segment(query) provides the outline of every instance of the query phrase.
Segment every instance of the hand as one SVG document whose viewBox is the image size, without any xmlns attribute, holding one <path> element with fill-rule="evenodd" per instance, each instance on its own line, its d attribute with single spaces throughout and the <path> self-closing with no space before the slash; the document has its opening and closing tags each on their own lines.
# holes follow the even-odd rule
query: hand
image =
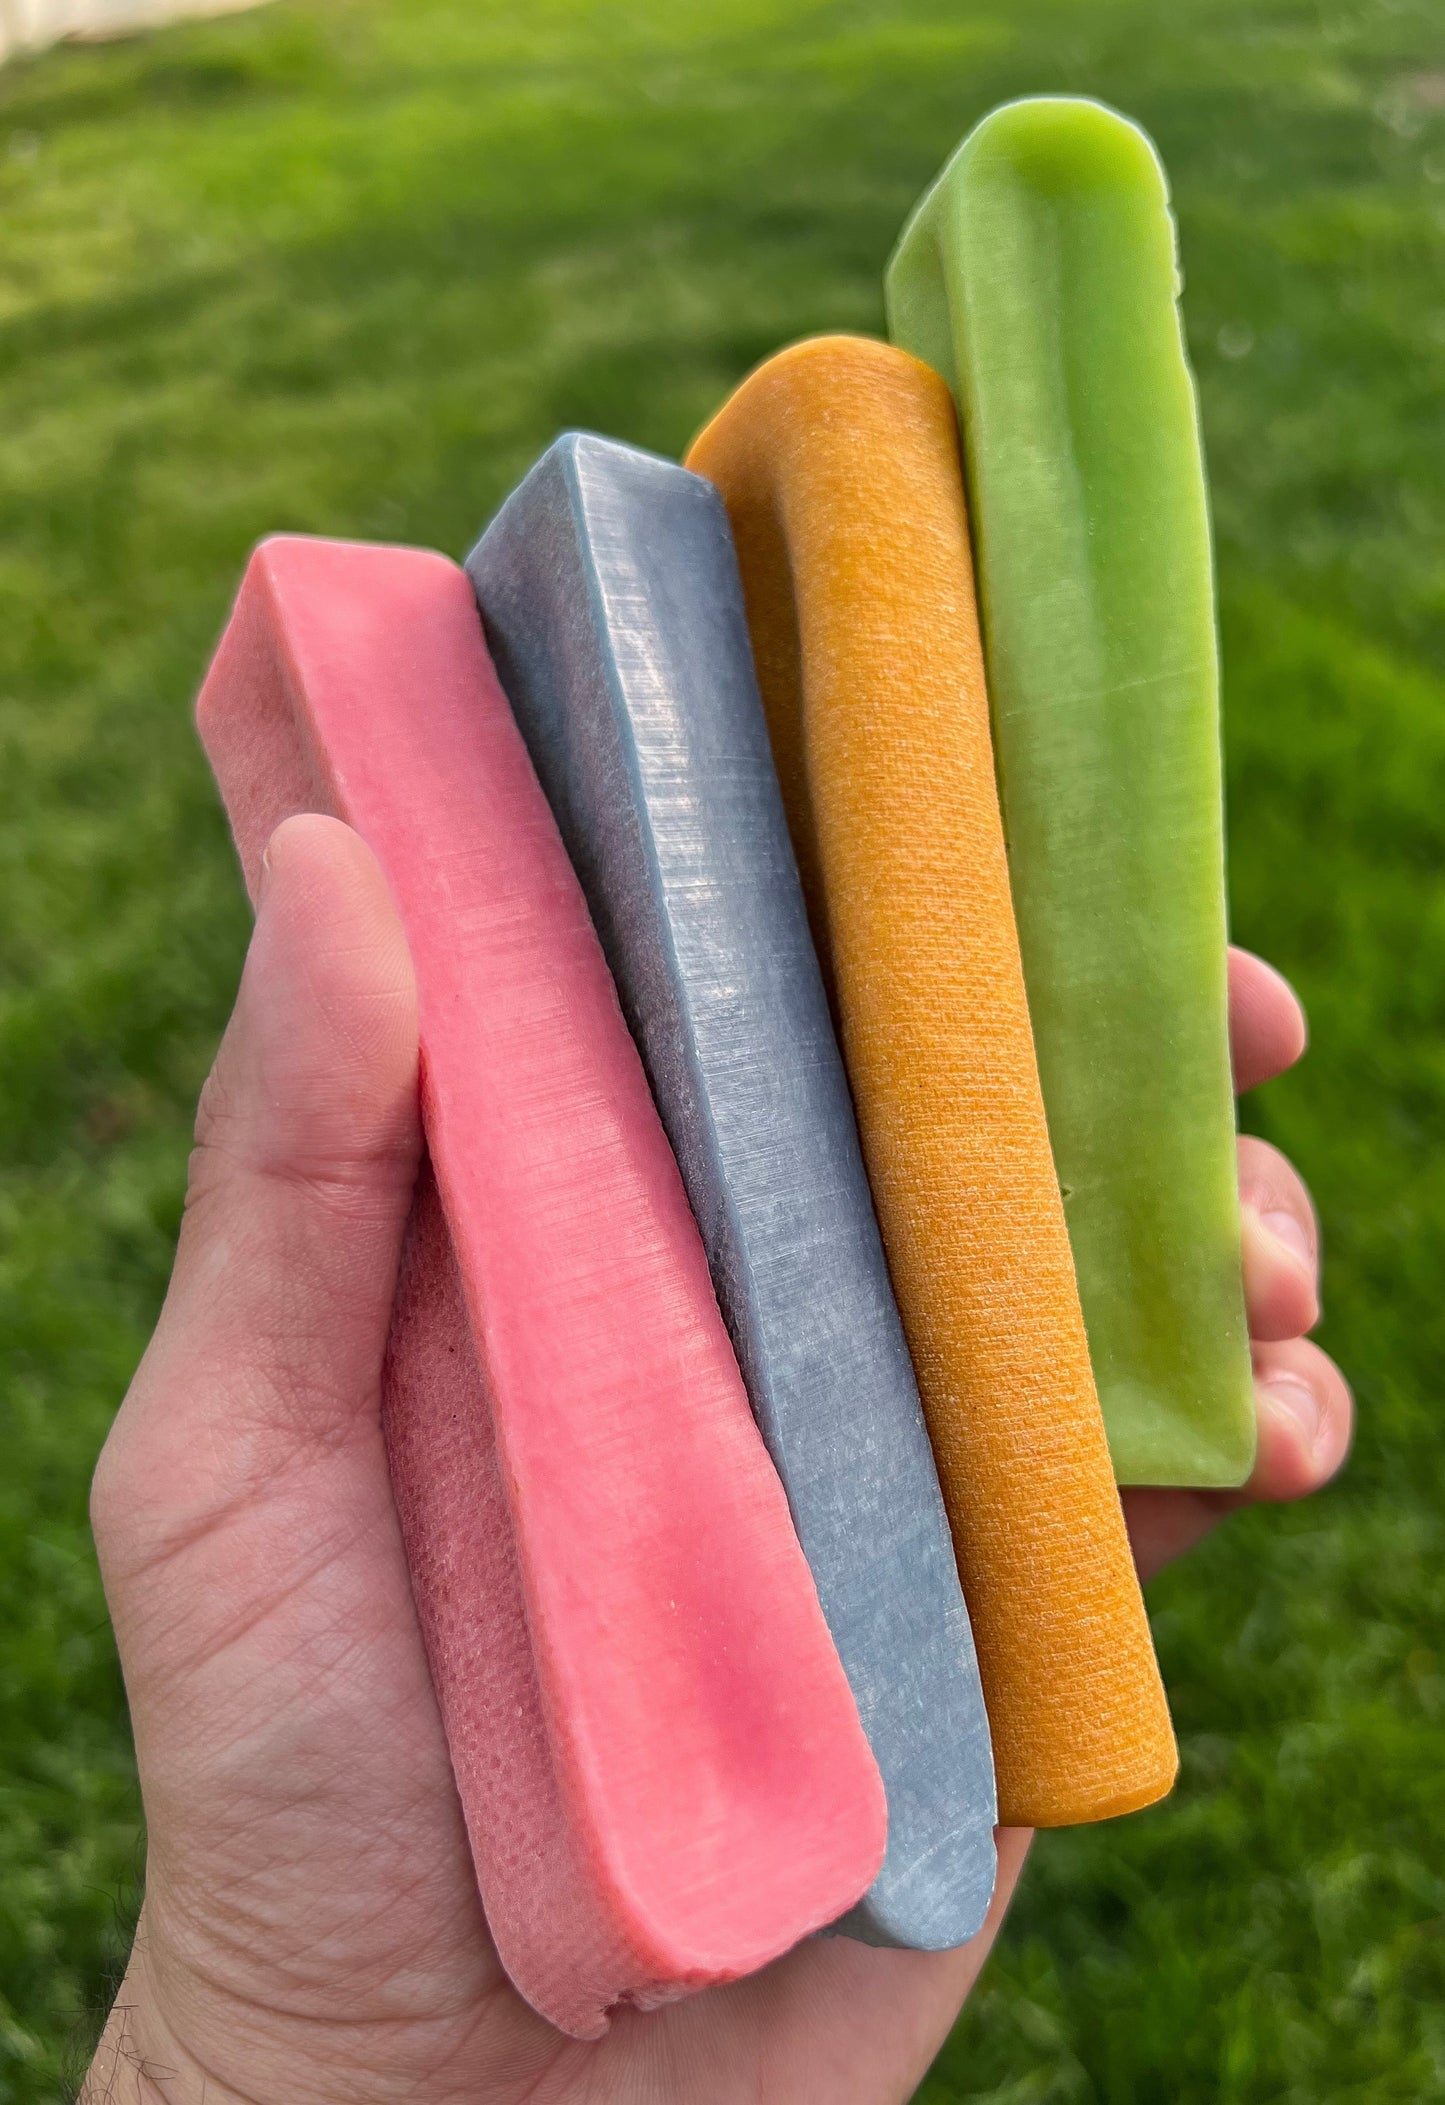
<svg viewBox="0 0 1445 2105">
<path fill-rule="evenodd" d="M 810 1941 L 754 1978 L 645 2016 L 623 2011 L 600 2043 L 565 2040 L 514 1997 L 488 1939 L 410 1597 L 378 1426 L 381 1354 L 418 1153 L 415 996 L 406 947 L 380 873 L 361 841 L 335 820 L 293 818 L 274 837 L 239 999 L 200 1108 L 185 1222 L 165 1311 L 96 1471 L 93 1519 L 131 1705 L 149 1839 L 145 1901 L 130 1967 L 88 2080 L 85 2098 L 190 2105 L 360 2105 L 404 2096 L 415 2105 L 619 2105 L 658 2098 L 672 2105 L 881 2105 L 910 2096 L 988 1953 L 1027 1849 L 1027 1834 L 1002 1833 L 999 1892 L 986 1929 L 963 1951 L 932 1955 L 870 1950 L 844 1939 Z M 1314 1237 L 1307 1197 L 1279 1157 L 1244 1143 L 1251 1303 L 1260 1342 L 1262 1462 L 1247 1496 L 1299 1495 L 1337 1467 L 1348 1437 L 1348 1395 L 1329 1363 L 1295 1338 L 1314 1316 L 1314 1266 L 1268 1236 L 1267 1215 L 1282 1210 Z M 1294 997 L 1263 965 L 1243 960 L 1235 980 L 1236 1060 L 1250 1079 L 1288 1064 L 1304 1040 Z M 1130 1495 L 1154 1566 L 1213 1521 L 1228 1501 L 1152 1492 Z M 1313 1433 L 1286 1393 L 1269 1385 L 1298 1374 L 1319 1412 Z"/>
</svg>

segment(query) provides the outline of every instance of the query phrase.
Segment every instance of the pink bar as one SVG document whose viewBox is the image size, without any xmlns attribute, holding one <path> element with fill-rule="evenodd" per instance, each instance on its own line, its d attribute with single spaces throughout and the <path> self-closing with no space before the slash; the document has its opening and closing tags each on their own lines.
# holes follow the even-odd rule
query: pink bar
<svg viewBox="0 0 1445 2105">
<path fill-rule="evenodd" d="M 647 2005 L 752 1971 L 844 1912 L 873 1881 L 886 1843 L 883 1792 L 714 1300 L 702 1247 L 583 900 L 485 650 L 470 584 L 457 565 L 422 551 L 280 537 L 257 550 L 200 699 L 198 717 L 252 890 L 268 834 L 291 812 L 328 810 L 355 826 L 380 859 L 409 938 L 420 987 L 424 1116 L 432 1166 L 418 1190 L 388 1357 L 383 1413 L 416 1599 L 490 1922 L 507 1972 L 532 2004 L 569 2033 L 598 2036 L 617 2001 Z"/>
</svg>

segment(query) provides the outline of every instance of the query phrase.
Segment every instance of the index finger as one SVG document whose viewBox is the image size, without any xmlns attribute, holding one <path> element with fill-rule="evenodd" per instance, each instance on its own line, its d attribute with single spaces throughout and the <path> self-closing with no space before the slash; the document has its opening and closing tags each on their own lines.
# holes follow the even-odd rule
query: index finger
<svg viewBox="0 0 1445 2105">
<path fill-rule="evenodd" d="M 1282 975 L 1257 955 L 1231 945 L 1228 960 L 1230 1041 L 1236 1092 L 1243 1093 L 1289 1069 L 1302 1055 L 1309 1040 L 1305 1012 L 1296 994 Z"/>
</svg>

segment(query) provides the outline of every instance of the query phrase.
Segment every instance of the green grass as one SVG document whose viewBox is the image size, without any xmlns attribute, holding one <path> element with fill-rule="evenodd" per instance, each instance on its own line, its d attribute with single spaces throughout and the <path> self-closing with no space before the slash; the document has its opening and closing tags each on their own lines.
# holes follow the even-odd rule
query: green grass
<svg viewBox="0 0 1445 2105">
<path fill-rule="evenodd" d="M 1445 88 L 1437 0 L 638 0 L 624 7 L 569 0 L 291 0 L 257 15 L 15 65 L 0 75 L 0 1868 L 0 2105 L 53 2098 L 123 1944 L 141 1853 L 122 1698 L 83 1517 L 88 1469 L 157 1309 L 178 1215 L 191 1104 L 233 990 L 247 923 L 223 828 L 189 726 L 189 702 L 250 542 L 276 527 L 417 540 L 458 552 L 557 428 L 582 423 L 675 453 L 737 375 L 790 335 L 881 325 L 879 271 L 905 208 L 960 132 L 992 101 L 1024 90 L 1096 91 L 1141 117 L 1161 144 L 1175 184 L 1218 514 L 1236 930 L 1295 974 L 1313 1009 L 1315 1052 L 1248 1112 L 1314 1180 L 1329 1236 L 1326 1339 L 1359 1384 L 1362 1436 L 1346 1482 L 1305 1510 L 1241 1518 L 1152 1596 L 1185 1756 L 1175 1801 L 1119 1827 L 1047 1839 L 987 1979 L 921 2096 L 943 2101 L 1409 2101 L 1445 2097 L 1445 1474 L 1436 1389 L 1445 1349 L 1445 481 Z"/>
</svg>

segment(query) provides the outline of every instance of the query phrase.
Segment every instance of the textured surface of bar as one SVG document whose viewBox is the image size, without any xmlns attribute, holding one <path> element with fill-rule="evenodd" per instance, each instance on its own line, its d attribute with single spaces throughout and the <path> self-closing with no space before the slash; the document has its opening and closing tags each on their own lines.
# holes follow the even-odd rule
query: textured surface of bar
<svg viewBox="0 0 1445 2105">
<path fill-rule="evenodd" d="M 1216 637 L 1206 492 L 1196 405 L 1178 314 L 1175 238 L 1163 172 L 1147 138 L 1126 120 L 1088 101 L 1055 99 L 1005 106 L 977 127 L 917 209 L 888 272 L 890 330 L 952 381 L 960 404 L 1014 896 L 1043 1087 L 1102 1407 L 1120 1482 L 1209 1486 L 1241 1484 L 1254 1461 L 1255 1408 L 1243 1302 L 1227 1013 L 1225 896 Z"/>
<path fill-rule="evenodd" d="M 867 1167 L 939 1466 L 981 1666 L 1004 1823 L 1055 1825 L 1121 1813 L 1162 1795 L 1175 1773 L 1174 1744 L 1099 1416 L 1031 1042 L 995 786 L 953 410 L 943 381 L 915 359 L 874 341 L 835 337 L 794 346 L 755 372 L 693 446 L 688 463 L 717 482 L 730 511 L 775 754 L 819 947 L 828 957 Z"/>
<path fill-rule="evenodd" d="M 595 2036 L 618 1999 L 648 2004 L 750 1971 L 853 1904 L 873 1879 L 884 1848 L 884 1796 L 712 1294 L 704 1253 L 581 894 L 484 647 L 471 587 L 459 566 L 422 551 L 282 538 L 258 550 L 202 694 L 198 716 L 252 886 L 268 832 L 293 810 L 329 810 L 356 826 L 382 863 L 418 972 L 429 1171 L 418 1190 L 388 1354 L 383 1408 L 397 1500 L 419 1612 L 492 1930 L 508 1972 L 533 2005 L 566 2030 Z"/>
<path fill-rule="evenodd" d="M 859 1151 L 853 1111 L 811 939 L 762 715 L 728 518 L 715 487 L 671 462 L 580 433 L 558 441 L 509 500 L 468 561 L 493 657 L 585 891 L 703 1235 L 722 1307 L 890 1803 L 888 1857 L 870 1893 L 842 1927 L 868 1940 L 937 1949 L 959 1944 L 979 1928 L 994 1884 L 994 1795 L 987 1720 L 938 1482 Z"/>
</svg>

